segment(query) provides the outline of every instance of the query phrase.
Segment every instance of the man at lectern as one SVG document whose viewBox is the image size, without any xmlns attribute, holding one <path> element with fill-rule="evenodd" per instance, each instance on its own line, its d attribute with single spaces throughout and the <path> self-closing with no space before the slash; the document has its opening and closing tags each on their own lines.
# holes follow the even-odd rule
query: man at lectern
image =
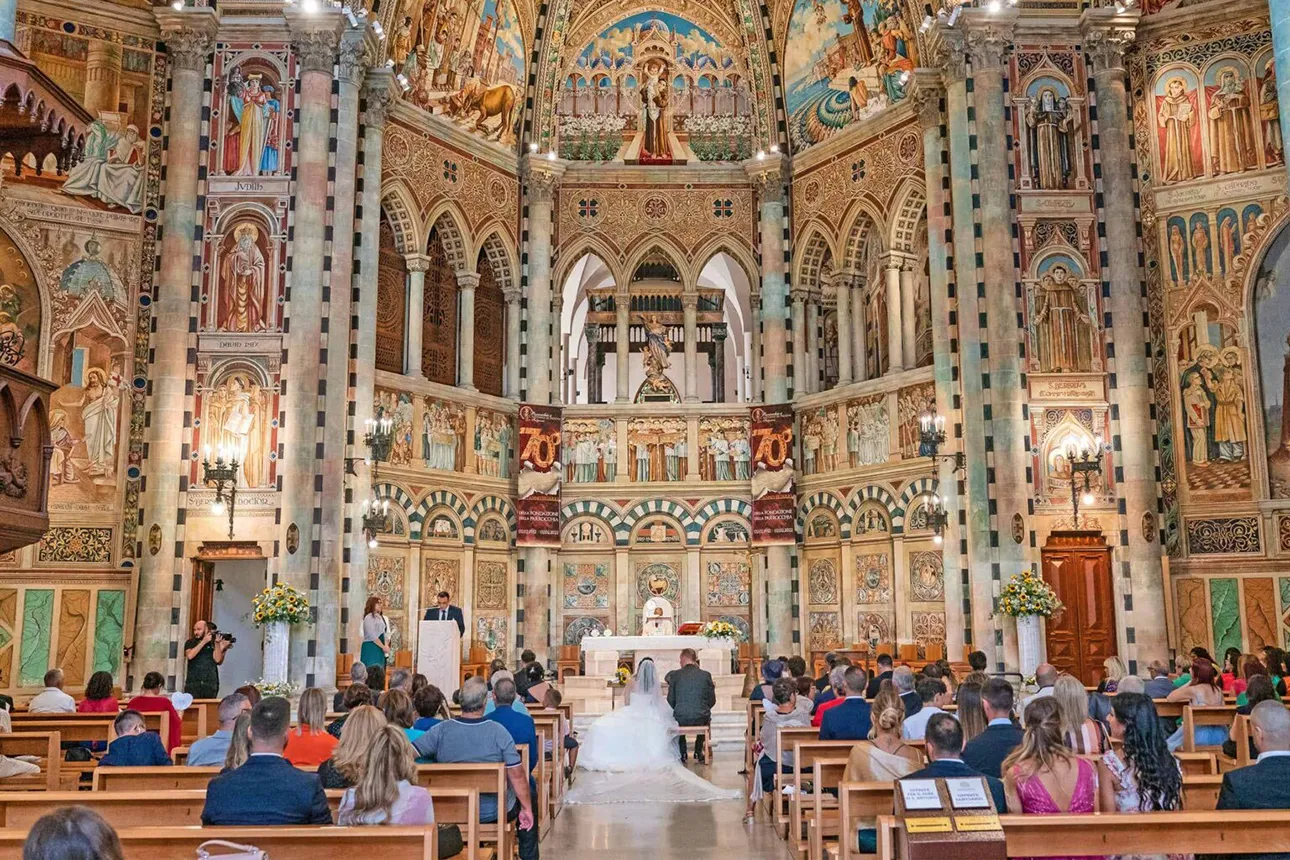
<svg viewBox="0 0 1290 860">
<path fill-rule="evenodd" d="M 426 610 L 423 619 L 424 621 L 447 620 L 455 621 L 459 629 L 459 635 L 464 635 L 465 629 L 464 617 L 461 608 L 450 604 L 450 594 L 446 591 L 440 591 L 437 596 L 437 606 Z"/>
</svg>

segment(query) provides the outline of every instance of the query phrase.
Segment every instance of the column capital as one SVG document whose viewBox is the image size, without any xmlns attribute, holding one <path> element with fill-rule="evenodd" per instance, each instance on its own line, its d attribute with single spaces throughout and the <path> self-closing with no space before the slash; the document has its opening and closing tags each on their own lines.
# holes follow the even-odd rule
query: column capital
<svg viewBox="0 0 1290 860">
<path fill-rule="evenodd" d="M 508 286 L 503 288 L 503 296 L 506 304 L 518 306 L 521 300 L 522 294 L 521 288 L 517 285 L 513 286 Z"/>
<path fill-rule="evenodd" d="M 463 272 L 456 272 L 456 279 L 459 289 L 466 290 L 473 290 L 477 288 L 482 277 L 476 272 Z"/>
<path fill-rule="evenodd" d="M 291 5 L 284 12 L 291 35 L 291 42 L 302 72 L 333 72 L 345 19 L 340 10 L 328 7 L 314 13 L 307 13 Z"/>
<path fill-rule="evenodd" d="M 691 293 L 687 292 L 682 294 L 682 304 L 683 310 L 689 311 L 692 310 L 697 310 L 698 301 L 699 297 L 697 293 Z"/>
<path fill-rule="evenodd" d="M 728 324 L 724 322 L 720 322 L 711 324 L 711 332 L 713 340 L 719 343 L 723 342 L 727 339 L 729 334 L 728 329 Z"/>
<path fill-rule="evenodd" d="M 364 124 L 370 127 L 383 127 L 396 100 L 394 73 L 392 69 L 383 66 L 368 69 L 364 85 L 365 108 L 364 113 Z"/>
<path fill-rule="evenodd" d="M 755 189 L 761 203 L 783 203 L 784 185 L 787 174 L 787 160 L 782 153 L 772 153 L 770 154 L 761 154 L 743 162 L 744 169 Z"/>
<path fill-rule="evenodd" d="M 1119 13 L 1112 7 L 1085 9 L 1080 19 L 1083 48 L 1093 61 L 1094 72 L 1124 71 L 1124 53 L 1136 40 L 1136 27 L 1141 13 L 1136 9 Z"/>
<path fill-rule="evenodd" d="M 360 86 L 369 70 L 375 63 L 379 49 L 375 47 L 377 38 L 373 30 L 365 28 L 348 28 L 340 35 L 339 54 L 340 79 L 351 83 L 356 86 Z"/>
<path fill-rule="evenodd" d="M 553 202 L 556 190 L 567 168 L 565 162 L 547 155 L 529 154 L 523 159 L 522 172 L 531 199 L 540 202 Z"/>
<path fill-rule="evenodd" d="M 584 335 L 589 345 L 598 343 L 600 334 L 601 323 L 586 323 L 584 327 Z"/>
<path fill-rule="evenodd" d="M 431 260 L 428 256 L 420 254 L 409 254 L 405 256 L 405 262 L 409 272 L 423 273 L 429 270 Z"/>
<path fill-rule="evenodd" d="M 1018 11 L 1012 8 L 995 13 L 980 14 L 981 10 L 971 9 L 963 13 L 964 22 L 960 26 L 965 30 L 965 44 L 974 72 L 990 70 L 1002 70 L 1005 56 L 1012 45 Z"/>
<path fill-rule="evenodd" d="M 940 73 L 946 85 L 966 80 L 966 64 L 967 56 L 964 32 L 943 22 L 938 22 L 928 35 L 926 58 Z"/>
<path fill-rule="evenodd" d="M 916 107 L 921 125 L 924 129 L 938 127 L 942 118 L 941 100 L 946 92 L 938 71 L 927 68 L 919 68 L 914 71 L 913 85 L 910 95 Z"/>
<path fill-rule="evenodd" d="M 154 11 L 172 66 L 179 69 L 194 71 L 204 71 L 207 58 L 213 49 L 215 38 L 219 25 L 219 17 L 214 9 L 207 7 L 187 7 L 179 12 L 168 6 Z"/>
<path fill-rule="evenodd" d="M 799 303 L 804 303 L 810 299 L 811 295 L 811 291 L 805 287 L 793 287 L 790 292 L 791 301 L 795 304 Z"/>
</svg>

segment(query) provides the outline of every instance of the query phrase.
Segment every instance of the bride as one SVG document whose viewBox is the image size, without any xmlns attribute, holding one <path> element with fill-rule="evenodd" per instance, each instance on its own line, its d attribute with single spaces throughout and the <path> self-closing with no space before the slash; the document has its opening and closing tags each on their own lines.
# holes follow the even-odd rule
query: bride
<svg viewBox="0 0 1290 860">
<path fill-rule="evenodd" d="M 742 792 L 722 790 L 681 765 L 676 737 L 679 727 L 663 694 L 652 658 L 644 658 L 628 686 L 626 705 L 600 717 L 587 729 L 578 757 L 579 777 L 565 800 L 569 803 L 658 802 L 699 802 L 739 799 Z"/>
</svg>

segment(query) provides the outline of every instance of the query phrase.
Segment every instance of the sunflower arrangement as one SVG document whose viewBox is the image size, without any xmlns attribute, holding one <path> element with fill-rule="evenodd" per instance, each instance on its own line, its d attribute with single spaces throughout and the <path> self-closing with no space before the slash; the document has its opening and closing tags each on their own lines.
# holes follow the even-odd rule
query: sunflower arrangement
<svg viewBox="0 0 1290 860">
<path fill-rule="evenodd" d="M 1001 589 L 997 612 L 1011 617 L 1040 616 L 1048 618 L 1065 608 L 1053 590 L 1046 582 L 1031 571 L 1027 570 L 1012 577 Z"/>
<path fill-rule="evenodd" d="M 613 677 L 613 683 L 619 686 L 623 686 L 627 684 L 631 677 L 631 673 L 626 667 L 620 666 L 616 671 Z"/>
<path fill-rule="evenodd" d="M 709 639 L 727 639 L 737 641 L 743 638 L 742 634 L 738 627 L 728 621 L 714 620 L 707 623 L 702 630 L 702 635 Z"/>
<path fill-rule="evenodd" d="M 256 626 L 277 621 L 284 621 L 292 625 L 310 620 L 310 609 L 308 599 L 302 592 L 291 586 L 280 583 L 265 589 L 253 599 L 253 620 Z"/>
</svg>

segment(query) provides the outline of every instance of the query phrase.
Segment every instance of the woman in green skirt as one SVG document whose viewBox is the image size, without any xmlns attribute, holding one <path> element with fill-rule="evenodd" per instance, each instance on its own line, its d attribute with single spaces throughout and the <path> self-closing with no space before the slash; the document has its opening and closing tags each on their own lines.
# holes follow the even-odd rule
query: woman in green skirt
<svg viewBox="0 0 1290 860">
<path fill-rule="evenodd" d="M 391 651 L 388 641 L 388 622 L 382 613 L 380 597 L 372 596 L 366 602 L 362 627 L 363 639 L 360 654 L 360 661 L 367 666 L 385 666 Z"/>
</svg>

